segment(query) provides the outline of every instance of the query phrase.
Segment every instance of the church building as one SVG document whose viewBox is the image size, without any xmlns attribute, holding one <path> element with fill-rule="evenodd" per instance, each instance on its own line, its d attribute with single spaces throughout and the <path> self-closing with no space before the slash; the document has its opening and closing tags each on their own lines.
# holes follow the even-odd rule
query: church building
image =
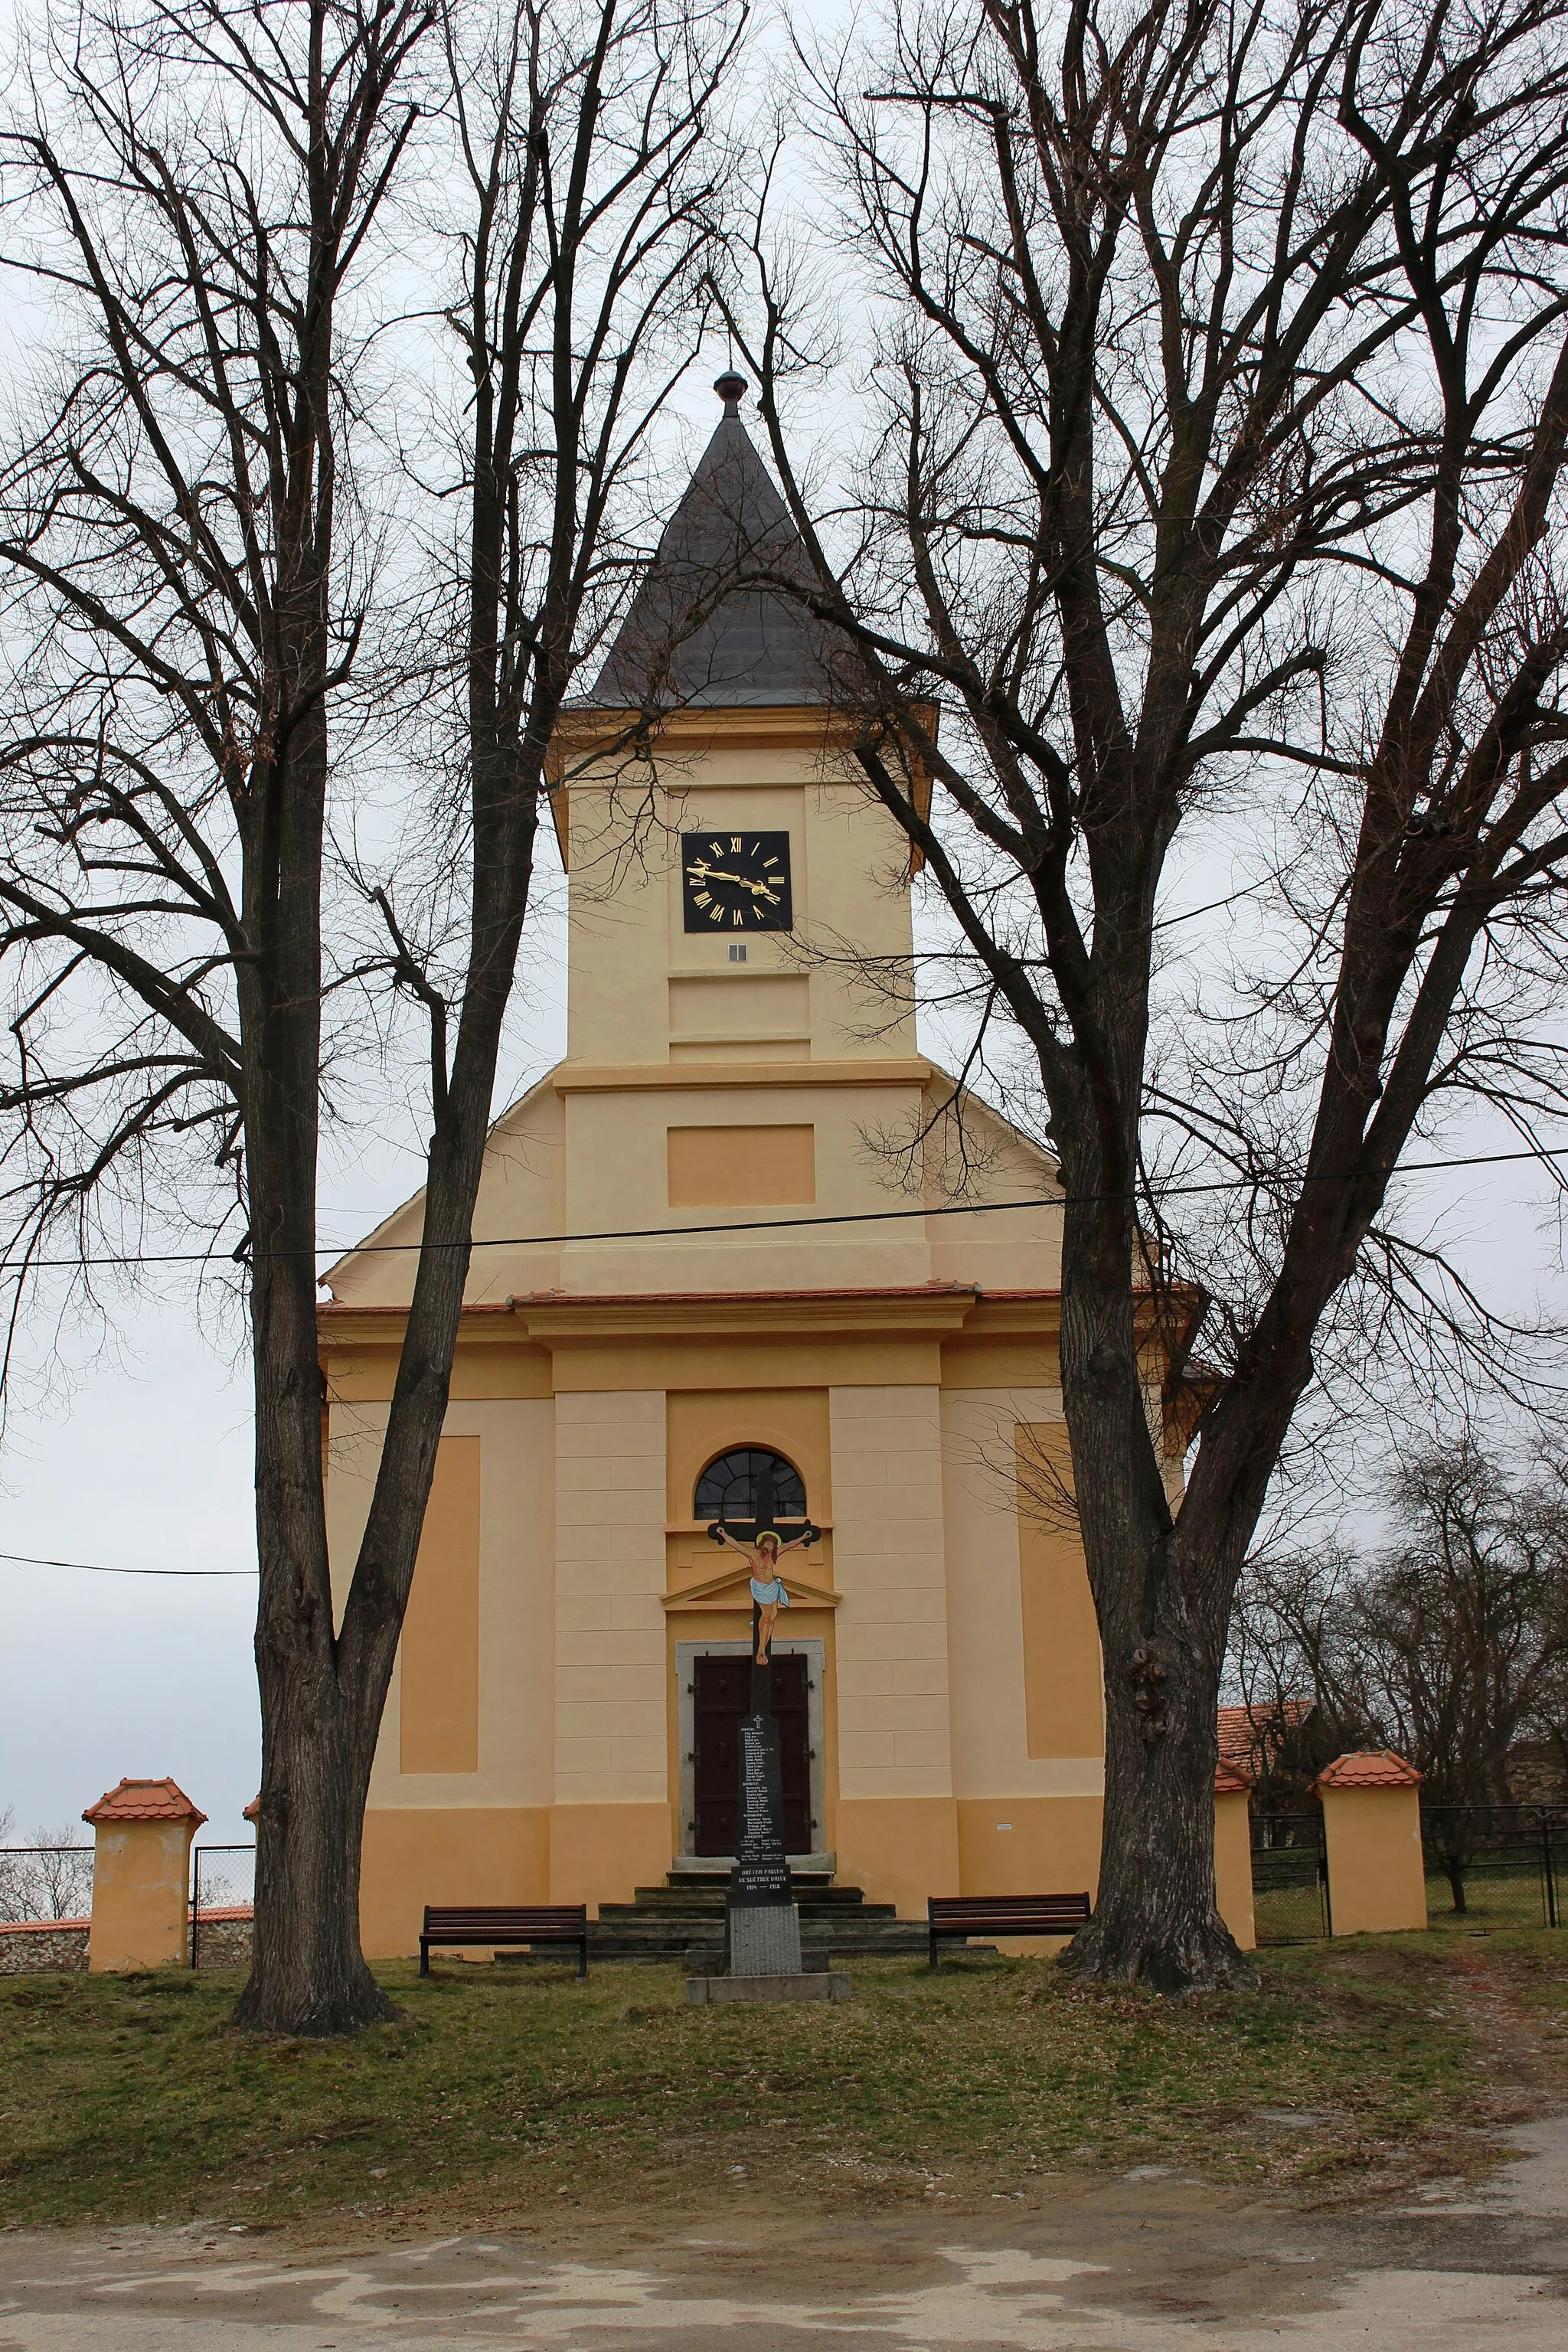
<svg viewBox="0 0 1568 2352">
<path fill-rule="evenodd" d="M 623 1903 L 673 1874 L 719 1869 L 735 1844 L 734 1740 L 752 1622 L 744 1561 L 707 1539 L 707 1525 L 820 1528 L 820 1541 L 787 1555 L 774 1654 L 789 1844 L 797 1862 L 921 1918 L 928 1895 L 1094 1889 L 1102 1789 L 1102 1702 L 1095 1619 L 1070 1512 L 1049 1507 L 1068 1465 L 1057 1357 L 1060 1220 L 1051 1160 L 920 1052 L 905 980 L 913 946 L 908 845 L 858 778 L 810 643 L 792 608 L 770 592 L 731 592 L 689 627 L 696 583 L 745 546 L 787 551 L 794 532 L 724 377 L 725 411 L 588 700 L 573 707 L 556 751 L 553 816 L 569 889 L 568 1054 L 495 1122 L 477 1206 L 475 1251 L 429 1512 L 373 1780 L 363 1846 L 363 1936 L 371 1957 L 412 1951 L 426 1903 Z M 334 1267 L 321 1319 L 332 1558 L 348 1573 L 367 1507 L 412 1273 L 408 1255 L 363 1251 Z M 366 1239 L 383 1244 L 418 1237 L 417 1196 Z M 634 759 L 624 748 L 637 709 L 665 711 Z M 867 959 L 899 985 L 868 994 Z"/>
</svg>

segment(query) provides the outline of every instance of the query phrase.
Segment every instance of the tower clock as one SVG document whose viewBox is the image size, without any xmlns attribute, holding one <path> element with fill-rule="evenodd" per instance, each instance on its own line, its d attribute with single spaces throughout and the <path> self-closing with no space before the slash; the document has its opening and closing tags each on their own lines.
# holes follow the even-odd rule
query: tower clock
<svg viewBox="0 0 1568 2352">
<path fill-rule="evenodd" d="M 789 834 L 785 831 L 725 831 L 689 833 L 682 835 L 682 879 L 685 929 L 688 933 L 721 930 L 727 933 L 793 929 Z"/>
</svg>

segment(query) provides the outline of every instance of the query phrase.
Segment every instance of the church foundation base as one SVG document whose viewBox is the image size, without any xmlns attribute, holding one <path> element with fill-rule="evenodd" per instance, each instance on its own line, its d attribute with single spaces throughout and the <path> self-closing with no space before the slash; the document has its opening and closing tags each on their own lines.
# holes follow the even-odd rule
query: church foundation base
<svg viewBox="0 0 1568 2352">
<path fill-rule="evenodd" d="M 826 1970 L 813 1973 L 745 1976 L 705 1976 L 687 1979 L 687 2002 L 697 2005 L 742 2001 L 847 2000 L 850 1998 L 851 1981 L 847 1972 Z"/>
</svg>

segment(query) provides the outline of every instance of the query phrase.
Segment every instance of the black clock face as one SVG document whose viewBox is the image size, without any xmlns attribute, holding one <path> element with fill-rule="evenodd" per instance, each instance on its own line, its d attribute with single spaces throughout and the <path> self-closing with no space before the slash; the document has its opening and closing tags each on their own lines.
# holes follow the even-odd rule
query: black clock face
<svg viewBox="0 0 1568 2352">
<path fill-rule="evenodd" d="M 687 932 L 721 931 L 731 935 L 756 930 L 786 930 L 793 928 L 788 833 L 784 831 L 714 832 L 682 835 L 684 926 Z"/>
</svg>

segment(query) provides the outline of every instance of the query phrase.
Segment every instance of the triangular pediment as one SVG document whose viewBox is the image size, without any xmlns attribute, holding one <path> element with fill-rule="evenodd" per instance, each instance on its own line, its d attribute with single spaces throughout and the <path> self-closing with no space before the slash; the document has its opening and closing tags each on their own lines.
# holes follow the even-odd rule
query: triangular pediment
<svg viewBox="0 0 1568 2352">
<path fill-rule="evenodd" d="M 668 1613 L 687 1610 L 750 1609 L 749 1570 L 740 1566 L 662 1595 L 662 1605 Z M 785 1572 L 785 1583 L 794 1607 L 835 1609 L 840 1603 L 840 1593 L 798 1579 Z"/>
</svg>

